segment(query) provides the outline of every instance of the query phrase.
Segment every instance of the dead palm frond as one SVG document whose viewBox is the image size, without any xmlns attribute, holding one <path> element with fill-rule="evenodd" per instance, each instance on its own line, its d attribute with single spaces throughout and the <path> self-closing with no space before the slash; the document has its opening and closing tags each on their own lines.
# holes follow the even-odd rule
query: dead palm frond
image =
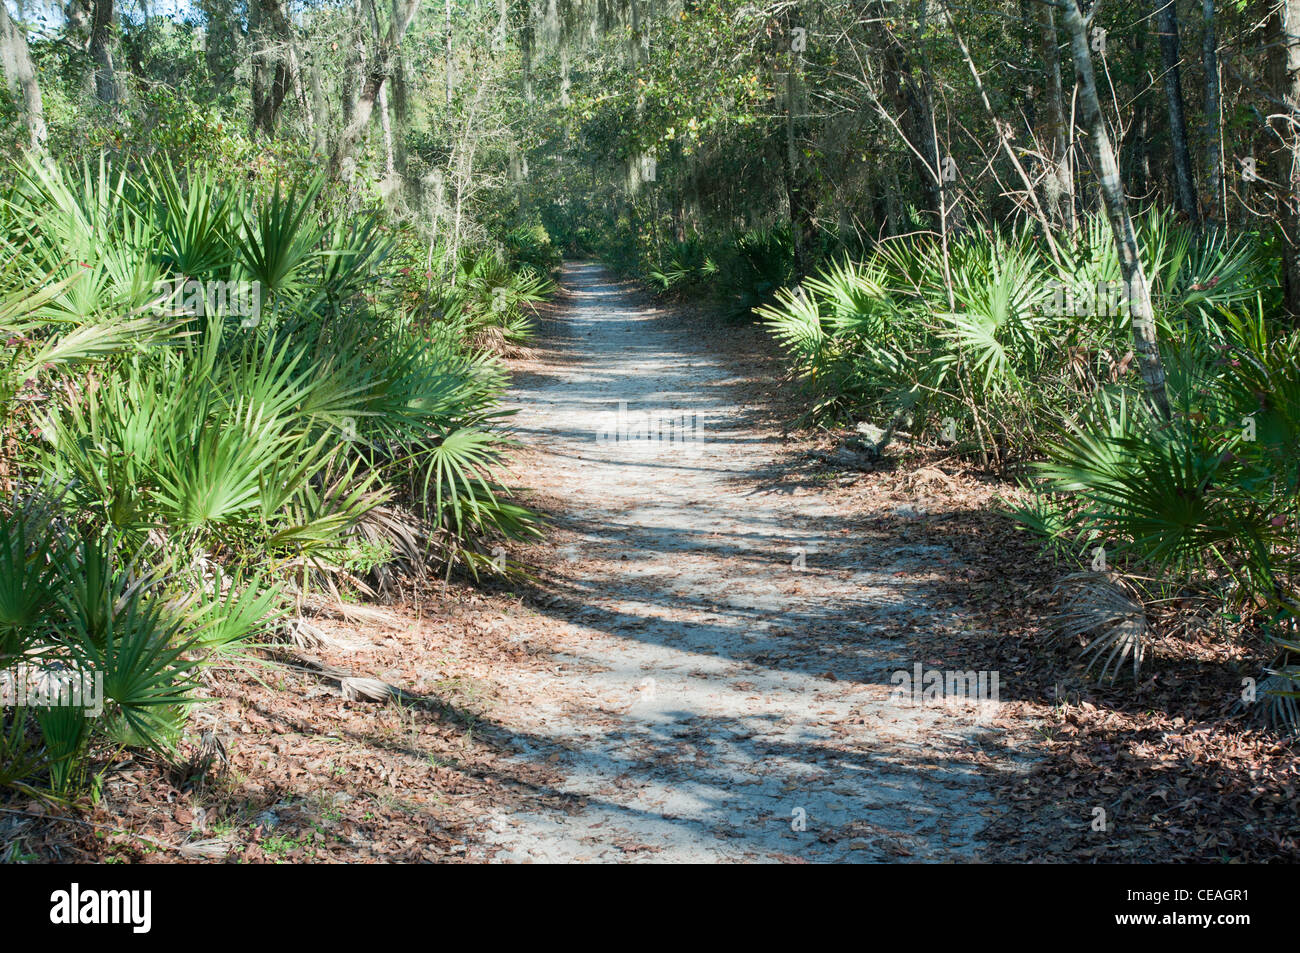
<svg viewBox="0 0 1300 953">
<path fill-rule="evenodd" d="M 1057 584 L 1053 592 L 1062 596 L 1061 607 L 1051 621 L 1062 642 L 1084 641 L 1083 657 L 1088 660 L 1087 672 L 1100 662 L 1100 678 L 1114 680 L 1127 659 L 1132 659 L 1133 674 L 1136 679 L 1143 658 L 1150 629 L 1141 599 L 1132 584 L 1121 577 L 1103 572 L 1079 572 L 1065 576 Z"/>
</svg>

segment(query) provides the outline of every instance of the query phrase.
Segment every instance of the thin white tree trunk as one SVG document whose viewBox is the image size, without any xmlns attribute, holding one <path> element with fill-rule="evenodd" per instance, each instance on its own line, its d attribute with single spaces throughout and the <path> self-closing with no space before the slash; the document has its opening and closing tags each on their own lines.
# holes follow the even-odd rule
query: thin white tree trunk
<svg viewBox="0 0 1300 953">
<path fill-rule="evenodd" d="M 31 150 L 44 151 L 47 135 L 42 96 L 27 42 L 25 31 L 10 18 L 2 0 L 0 0 L 0 63 L 10 92 L 21 97 L 21 115 L 28 132 L 28 145 Z"/>
<path fill-rule="evenodd" d="M 1169 418 L 1170 411 L 1163 368 L 1158 347 L 1154 312 L 1149 285 L 1139 253 L 1136 236 L 1115 155 L 1102 113 L 1091 55 L 1087 25 L 1075 0 L 1058 0 L 1075 63 L 1085 128 L 1088 132 L 1104 208 L 1111 227 L 1125 283 L 1134 337 L 1134 348 L 1140 373 L 1152 408 L 1163 418 Z"/>
</svg>

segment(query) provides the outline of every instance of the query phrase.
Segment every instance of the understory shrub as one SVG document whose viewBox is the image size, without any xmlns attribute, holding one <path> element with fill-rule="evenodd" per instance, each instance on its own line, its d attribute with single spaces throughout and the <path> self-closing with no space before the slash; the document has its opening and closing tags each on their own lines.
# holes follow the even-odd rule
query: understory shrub
<svg viewBox="0 0 1300 953">
<path fill-rule="evenodd" d="M 442 283 L 401 253 L 415 243 L 376 214 L 345 214 L 324 197 L 321 178 L 259 190 L 199 166 L 183 174 L 163 159 L 128 168 L 103 159 L 83 166 L 32 164 L 14 171 L 0 207 L 0 341 L 0 407 L 5 423 L 0 455 L 0 686 L 69 684 L 85 674 L 102 680 L 103 713 L 89 718 L 84 706 L 12 705 L 0 727 L 0 784 L 72 796 L 94 779 L 90 766 L 117 744 L 171 750 L 199 696 L 200 672 L 216 658 L 239 654 L 250 638 L 272 638 L 282 616 L 311 589 L 385 591 L 401 571 L 499 571 L 499 543 L 538 535 L 538 522 L 493 475 L 509 440 L 501 398 L 506 378 L 482 336 L 493 329 L 511 341 L 527 334 L 527 308 L 550 290 L 547 277 L 521 260 L 546 253 L 543 243 L 513 259 L 498 248 L 465 250 Z"/>
</svg>

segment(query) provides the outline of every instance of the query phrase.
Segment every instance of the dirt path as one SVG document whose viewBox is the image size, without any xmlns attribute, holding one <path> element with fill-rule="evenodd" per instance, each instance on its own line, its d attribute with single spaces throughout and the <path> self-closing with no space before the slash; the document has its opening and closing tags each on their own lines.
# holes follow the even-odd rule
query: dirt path
<svg viewBox="0 0 1300 953">
<path fill-rule="evenodd" d="M 557 793 L 575 796 L 569 811 L 525 803 L 495 811 L 482 838 L 497 860 L 801 860 L 976 859 L 984 818 L 995 811 L 967 754 L 988 738 L 987 707 L 907 705 L 891 700 L 891 672 L 914 669 L 902 636 L 931 622 L 953 625 L 953 608 L 929 605 L 925 587 L 896 578 L 920 565 L 951 562 L 940 547 L 909 545 L 863 553 L 818 493 L 778 490 L 770 479 L 779 455 L 777 435 L 762 430 L 735 375 L 689 330 L 638 303 L 597 265 L 567 265 L 568 305 L 512 390 L 518 433 L 528 448 L 515 478 L 552 502 L 554 558 L 544 576 L 549 613 L 566 619 L 552 671 L 501 675 L 509 704 L 492 715 L 515 736 L 516 759 L 552 769 Z M 629 439 L 652 421 L 666 440 Z"/>
<path fill-rule="evenodd" d="M 1240 670 L 1216 641 L 1158 640 L 1150 678 L 1139 685 L 1096 685 L 1047 631 L 1056 568 L 998 511 L 1008 487 L 936 448 L 911 447 L 870 472 L 837 470 L 834 434 L 781 434 L 801 405 L 777 374 L 763 334 L 658 306 L 590 264 L 570 266 L 532 354 L 511 361 L 520 447 L 505 478 L 554 523 L 544 542 L 510 552 L 536 581 L 399 579 L 396 591 L 370 604 L 318 598 L 303 606 L 302 650 L 328 667 L 399 685 L 424 703 L 383 704 L 341 697 L 340 685 L 309 667 L 234 667 L 212 679 L 213 703 L 196 710 L 178 761 L 136 753 L 107 769 L 94 810 L 72 819 L 35 810 L 23 794 L 0 802 L 0 857 L 133 862 L 779 861 L 1222 862 L 1297 859 L 1296 766 L 1291 739 L 1248 727 L 1222 701 L 1237 696 Z M 894 674 L 999 669 L 996 708 L 909 704 L 891 697 Z M 652 415 L 686 442 L 610 441 L 621 401 L 629 431 Z M 203 768 L 209 734 L 225 757 Z M 702 432 L 682 433 L 682 414 L 697 414 Z M 1111 827 L 1093 826 L 1099 806 Z"/>
</svg>

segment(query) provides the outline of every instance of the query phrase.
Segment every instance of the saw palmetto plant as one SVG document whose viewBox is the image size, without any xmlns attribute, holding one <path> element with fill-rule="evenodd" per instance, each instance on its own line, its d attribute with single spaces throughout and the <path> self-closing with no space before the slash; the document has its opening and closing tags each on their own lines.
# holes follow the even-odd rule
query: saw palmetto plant
<svg viewBox="0 0 1300 953">
<path fill-rule="evenodd" d="M 1207 348 L 1189 340 L 1167 361 L 1174 417 L 1157 419 L 1138 396 L 1119 386 L 1099 391 L 1091 405 L 1046 445 L 1047 460 L 1038 465 L 1037 503 L 1021 509 L 1026 524 L 1085 554 L 1103 548 L 1116 571 L 1151 575 L 1155 597 L 1196 590 L 1217 596 L 1225 609 L 1253 618 L 1278 648 L 1278 659 L 1267 675 L 1266 709 L 1285 718 L 1295 705 L 1285 701 L 1294 672 L 1296 623 L 1300 616 L 1300 575 L 1296 567 L 1297 456 L 1300 452 L 1300 383 L 1296 332 L 1272 339 L 1261 314 L 1223 312 L 1218 325 L 1222 343 Z M 1078 634 L 1091 627 L 1103 645 L 1138 664 L 1144 626 L 1134 608 L 1107 617 L 1107 587 L 1076 586 L 1060 620 L 1063 631 Z"/>
<path fill-rule="evenodd" d="M 104 683 L 105 718 L 60 709 L 7 717 L 0 730 L 7 755 L 28 767 L 0 776 L 9 785 L 40 783 L 62 796 L 89 782 L 87 752 L 103 742 L 170 750 L 196 700 L 201 668 L 273 629 L 291 602 L 317 586 L 331 592 L 391 575 L 388 563 L 417 574 L 431 567 L 496 572 L 502 563 L 489 555 L 501 541 L 537 534 L 537 521 L 494 476 L 507 437 L 499 401 L 505 377 L 474 336 L 491 328 L 512 342 L 526 337 L 530 308 L 549 291 L 549 278 L 527 268 L 513 269 L 499 251 L 466 252 L 437 317 L 405 308 L 394 288 L 393 244 L 373 218 L 334 214 L 321 199 L 321 179 L 255 194 L 217 171 L 148 163 L 137 177 L 105 161 L 76 170 L 32 163 L 2 207 L 6 258 L 0 269 L 0 333 L 8 342 L 0 367 L 0 408 L 10 429 L 4 477 L 40 503 L 0 503 L 0 666 L 22 659 L 97 673 Z M 253 320 L 218 296 L 213 307 L 182 307 L 160 287 L 179 282 L 236 282 L 259 291 Z"/>
<path fill-rule="evenodd" d="M 1088 669 L 1108 679 L 1140 667 L 1152 631 L 1143 607 L 1184 590 L 1218 595 L 1224 605 L 1255 618 L 1280 648 L 1268 678 L 1271 711 L 1293 711 L 1286 689 L 1295 673 L 1295 624 L 1300 612 L 1295 538 L 1300 481 L 1300 335 L 1270 331 L 1270 273 L 1255 241 L 1208 230 L 1200 235 L 1156 212 L 1139 221 L 1141 245 L 1158 313 L 1171 419 L 1154 416 L 1131 374 L 1131 333 L 1114 245 L 1100 218 L 1087 218 L 1048 255 L 1030 229 L 971 229 L 943 252 L 926 237 L 884 241 L 863 262 L 835 262 L 796 287 L 783 288 L 757 312 L 808 396 L 807 418 L 831 423 L 874 418 L 881 426 L 908 414 L 919 433 L 935 433 L 942 421 L 958 434 L 954 447 L 978 451 L 982 459 L 1030 465 L 1025 498 L 1010 511 L 1062 561 L 1080 560 L 1088 570 L 1063 579 L 1056 628 L 1068 644 L 1082 643 Z"/>
</svg>

